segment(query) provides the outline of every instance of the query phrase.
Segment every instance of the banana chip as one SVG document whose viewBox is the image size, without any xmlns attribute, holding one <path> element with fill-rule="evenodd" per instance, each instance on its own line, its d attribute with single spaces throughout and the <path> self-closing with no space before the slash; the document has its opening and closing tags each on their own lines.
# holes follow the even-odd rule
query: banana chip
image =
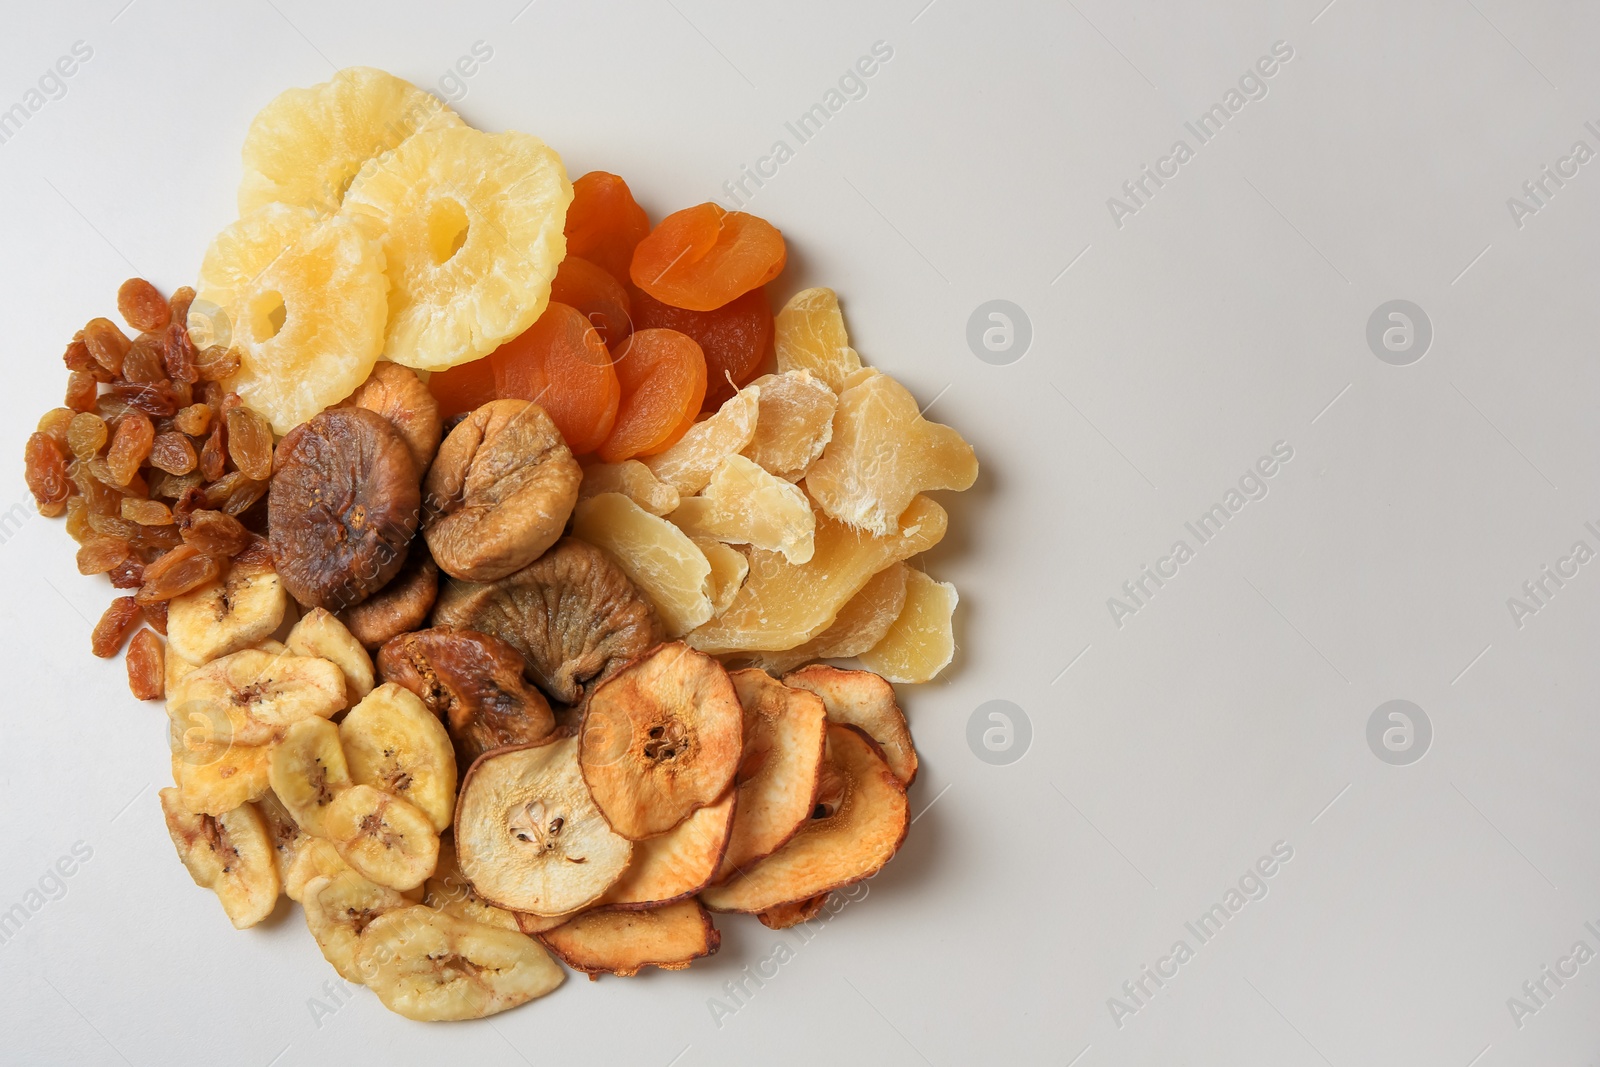
<svg viewBox="0 0 1600 1067">
<path fill-rule="evenodd" d="M 453 747 L 447 730 L 416 695 L 396 684 L 388 683 L 374 690 L 346 715 L 338 730 L 353 781 L 378 788 L 415 806 L 427 815 L 436 831 L 442 831 L 451 825 L 456 792 L 457 772 Z"/>
<path fill-rule="evenodd" d="M 253 806 L 247 804 L 218 816 L 193 812 L 183 805 L 176 788 L 161 789 L 159 797 L 169 832 L 181 860 L 196 884 L 215 892 L 233 926 L 242 929 L 258 924 L 270 915 L 276 903 L 280 886 L 273 851 L 265 822 Z"/>
</svg>

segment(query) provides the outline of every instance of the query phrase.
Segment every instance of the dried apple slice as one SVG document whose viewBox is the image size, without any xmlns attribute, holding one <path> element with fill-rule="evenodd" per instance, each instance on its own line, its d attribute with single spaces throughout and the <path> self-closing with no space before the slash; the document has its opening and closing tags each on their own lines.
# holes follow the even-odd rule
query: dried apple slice
<svg viewBox="0 0 1600 1067">
<path fill-rule="evenodd" d="M 564 981 L 565 974 L 536 941 L 518 933 L 462 919 L 421 905 L 387 913 L 374 920 L 361 935 L 356 961 L 368 985 L 387 1008 L 411 1020 L 442 1021 L 478 1019 L 515 1007 L 549 993 Z"/>
<path fill-rule="evenodd" d="M 680 636 L 712 617 L 712 604 L 709 595 L 710 563 L 690 538 L 674 524 L 647 512 L 622 494 L 603 493 L 579 504 L 574 513 L 572 535 L 609 553 L 624 572 L 653 603 L 668 637 Z"/>
<path fill-rule="evenodd" d="M 802 900 L 773 906 L 758 913 L 757 917 L 764 926 L 774 930 L 783 930 L 815 918 L 822 910 L 830 894 L 824 893 Z"/>
<path fill-rule="evenodd" d="M 669 903 L 692 895 L 710 883 L 718 868 L 728 843 L 735 810 L 735 793 L 731 791 L 721 801 L 701 808 L 666 833 L 637 842 L 629 868 L 607 894 L 602 903 L 623 909 L 636 909 Z"/>
<path fill-rule="evenodd" d="M 938 544 L 947 526 L 946 511 L 930 498 L 921 495 L 901 516 L 898 532 L 886 537 L 876 537 L 818 515 L 812 560 L 803 565 L 789 565 L 780 554 L 751 549 L 751 571 L 730 608 L 689 634 L 684 640 L 693 647 L 715 655 L 754 651 L 782 651 L 800 645 L 830 626 L 848 601 L 880 570 Z"/>
<path fill-rule="evenodd" d="M 919 493 L 936 489 L 966 490 L 978 475 L 978 462 L 971 446 L 952 428 L 923 419 L 914 396 L 888 375 L 863 372 L 842 391 L 834 417 L 832 440 L 806 476 L 805 488 L 823 512 L 841 521 L 880 536 L 893 532 L 901 515 Z"/>
<path fill-rule="evenodd" d="M 933 679 L 952 661 L 954 654 L 953 615 L 959 596 L 953 584 L 939 582 L 914 569 L 908 576 L 906 602 L 900 614 L 881 641 L 870 649 L 858 654 L 862 663 L 891 682 L 902 683 L 921 683 Z"/>
<path fill-rule="evenodd" d="M 728 673 L 713 659 L 677 642 L 655 648 L 608 679 L 591 695 L 579 737 L 579 764 L 595 803 L 616 832 L 634 841 L 670 830 L 697 809 L 720 798 L 732 781 L 741 753 L 743 711 Z"/>
<path fill-rule="evenodd" d="M 658 479 L 674 487 L 682 495 L 694 494 L 703 489 L 724 459 L 745 449 L 754 437 L 759 411 L 759 387 L 747 386 L 724 403 L 715 414 L 693 425 L 675 445 L 643 461 Z"/>
<path fill-rule="evenodd" d="M 739 659 L 771 672 L 782 673 L 817 659 L 856 657 L 881 641 L 904 607 L 909 567 L 904 563 L 895 563 L 876 574 L 841 609 L 831 625 L 808 641 L 789 650 L 756 653 Z"/>
<path fill-rule="evenodd" d="M 604 493 L 619 493 L 628 497 L 643 509 L 655 515 L 663 516 L 678 508 L 681 494 L 672 485 L 659 480 L 642 461 L 630 459 L 615 464 L 593 463 L 584 467 L 579 497 L 580 501 Z"/>
<path fill-rule="evenodd" d="M 761 390 L 755 436 L 742 453 L 779 478 L 792 482 L 801 480 L 832 439 L 832 421 L 838 398 L 827 383 L 804 369 L 760 377 L 751 383 Z"/>
<path fill-rule="evenodd" d="M 817 664 L 786 675 L 782 678 L 785 685 L 812 692 L 822 699 L 829 722 L 853 725 L 861 729 L 880 746 L 886 763 L 905 786 L 909 787 L 915 778 L 918 767 L 918 759 L 906 719 L 898 703 L 892 686 L 882 677 L 868 671 L 848 670 Z"/>
<path fill-rule="evenodd" d="M 341 857 L 354 871 L 374 882 L 400 891 L 419 887 L 435 869 L 440 841 L 428 816 L 410 803 L 366 784 L 357 784 L 342 791 L 324 813 L 324 829 Z"/>
<path fill-rule="evenodd" d="M 712 910 L 758 913 L 782 904 L 821 894 L 872 876 L 891 859 L 903 841 L 910 820 L 905 789 L 864 733 L 849 725 L 830 724 L 827 729 L 828 745 L 812 818 L 777 852 L 723 884 L 703 891 L 699 898 Z"/>
<path fill-rule="evenodd" d="M 669 970 L 686 969 L 693 960 L 716 953 L 722 940 L 705 908 L 692 899 L 636 911 L 589 911 L 558 927 L 539 934 L 538 939 L 568 966 L 586 973 L 594 980 L 603 972 L 630 978 L 647 965 Z"/>
<path fill-rule="evenodd" d="M 499 750 L 482 756 L 468 771 L 457 806 L 454 836 L 459 867 L 480 897 L 489 903 L 507 910 L 551 916 L 572 912 L 599 900 L 624 872 L 632 855 L 633 843 L 612 830 L 591 797 L 579 767 L 577 738 L 565 737 L 545 743 Z"/>
<path fill-rule="evenodd" d="M 804 564 L 813 556 L 816 519 L 809 500 L 800 488 L 773 475 L 741 454 L 726 458 L 700 495 L 684 499 L 669 519 L 692 538 L 707 538 L 779 552 L 792 564 Z"/>
<path fill-rule="evenodd" d="M 715 880 L 724 881 L 780 848 L 805 824 L 813 811 L 825 744 L 827 719 L 823 701 L 813 693 L 785 686 L 760 669 L 746 669 L 730 674 L 744 712 L 744 744 L 735 783 L 737 803 L 733 829 Z"/>
</svg>

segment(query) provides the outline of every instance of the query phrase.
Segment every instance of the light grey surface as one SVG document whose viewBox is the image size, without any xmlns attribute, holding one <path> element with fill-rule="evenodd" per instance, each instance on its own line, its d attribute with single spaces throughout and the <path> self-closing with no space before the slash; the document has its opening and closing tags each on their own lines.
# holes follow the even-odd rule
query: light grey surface
<svg viewBox="0 0 1600 1067">
<path fill-rule="evenodd" d="M 8 473 L 0 509 L 26 500 L 19 462 L 26 429 L 60 396 L 62 344 L 135 271 L 169 288 L 191 280 L 209 236 L 232 218 L 238 147 L 251 114 L 278 91 L 362 62 L 432 85 L 479 40 L 494 49 L 457 104 L 470 123 L 536 132 L 561 150 L 573 175 L 598 167 L 625 174 L 653 216 L 713 197 L 782 138 L 796 150 L 749 204 L 785 230 L 792 258 L 780 290 L 825 283 L 841 292 L 855 345 L 976 444 L 984 469 L 927 569 L 960 587 L 959 661 L 945 679 L 902 693 L 925 761 L 903 854 L 810 942 L 729 919 L 721 955 L 684 973 L 568 984 L 545 1002 L 482 1023 L 426 1028 L 389 1015 L 367 994 L 318 1017 L 328 971 L 296 917 L 239 934 L 175 861 L 154 800 L 167 764 L 161 711 L 128 698 L 121 665 L 88 658 L 88 632 L 110 592 L 75 573 L 66 535 L 25 507 L 4 512 L 0 615 L 8 693 L 0 767 L 5 852 L 0 909 L 22 902 L 49 866 L 81 840 L 93 854 L 0 950 L 4 1063 L 626 1062 L 658 1067 L 737 1063 L 1591 1065 L 1600 1051 L 1600 961 L 1590 960 L 1520 1021 L 1507 1002 L 1581 943 L 1600 952 L 1596 668 L 1600 563 L 1590 562 L 1519 626 L 1507 602 L 1581 541 L 1599 551 L 1600 451 L 1594 427 L 1597 161 L 1518 222 L 1507 200 L 1600 128 L 1600 9 L 1552 0 L 1313 0 L 1292 4 L 935 3 L 778 5 L 666 0 L 617 8 L 571 2 L 357 5 L 112 1 L 14 10 L 0 41 L 0 108 L 81 39 L 94 54 L 0 149 Z M 1432 324 L 1424 358 L 1394 366 L 1367 346 L 1368 317 L 1389 300 L 1413 301 Z M 1020 360 L 979 359 L 968 346 L 968 316 L 997 298 L 1024 309 L 1033 339 Z M 1424 759 L 1394 760 L 1369 747 L 1369 718 L 1392 699 L 1420 707 L 1432 731 Z M 785 129 L 880 40 L 894 56 L 803 146 Z M 1030 748 L 1010 763 L 968 748 L 972 715 L 989 701 L 1010 701 L 1031 724 Z M 1293 53 L 1207 144 L 1186 129 L 1278 43 Z M 1292 455 L 1205 545 L 1185 529 L 1281 443 Z M 1195 553 L 1119 627 L 1107 602 L 1182 539 Z M 1207 944 L 1187 928 L 1278 846 L 1283 861 Z M 1107 203 L 1182 138 L 1194 154 L 1131 216 Z M 724 987 L 784 942 L 792 955 L 735 1012 Z M 1141 1003 L 1122 991 L 1183 939 L 1193 955 Z M 988 707 L 970 736 L 1003 748 L 1007 729 Z"/>
</svg>

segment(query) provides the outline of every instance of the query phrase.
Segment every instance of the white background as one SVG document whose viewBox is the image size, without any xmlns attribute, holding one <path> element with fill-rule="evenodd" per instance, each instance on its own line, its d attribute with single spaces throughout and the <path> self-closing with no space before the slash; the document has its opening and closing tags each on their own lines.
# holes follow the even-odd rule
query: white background
<svg viewBox="0 0 1600 1067">
<path fill-rule="evenodd" d="M 90 658 L 88 631 L 112 595 L 103 580 L 79 578 L 60 523 L 13 511 L 0 557 L 0 656 L 8 685 L 0 757 L 0 911 L 19 901 L 80 840 L 93 855 L 0 951 L 0 1062 L 21 1064 L 430 1062 L 1032 1064 L 1575 1065 L 1600 1055 L 1600 960 L 1588 963 L 1519 1027 L 1506 1001 L 1600 926 L 1596 697 L 1600 564 L 1588 565 L 1519 629 L 1505 601 L 1600 522 L 1595 306 L 1600 163 L 1587 166 L 1519 229 L 1505 202 L 1600 120 L 1600 10 L 1571 0 L 1310 0 L 1221 4 L 896 2 L 779 5 L 693 0 L 615 6 L 551 0 L 439 5 L 103 0 L 9 8 L 0 42 L 0 108 L 81 40 L 94 55 L 0 150 L 5 469 L 0 508 L 25 501 L 21 447 L 38 414 L 60 402 L 63 343 L 136 272 L 169 289 L 191 281 L 208 240 L 233 217 L 239 145 L 251 114 L 284 87 L 323 81 L 337 65 L 376 64 L 429 87 L 479 40 L 494 50 L 456 106 L 474 125 L 536 132 L 562 151 L 570 172 L 619 171 L 654 217 L 720 193 L 879 40 L 894 56 L 752 200 L 790 242 L 777 296 L 817 283 L 840 291 L 855 345 L 974 442 L 984 466 L 927 569 L 961 588 L 958 662 L 938 683 L 902 692 L 925 763 L 911 800 L 920 817 L 898 859 L 734 1014 L 714 1021 L 710 999 L 789 936 L 729 916 L 721 954 L 683 973 L 567 984 L 548 999 L 485 1022 L 423 1027 L 387 1013 L 366 993 L 319 1020 L 310 1004 L 331 974 L 295 913 L 240 934 L 175 860 L 154 795 L 168 774 L 162 712 L 128 697 L 122 665 Z M 1256 500 L 1119 629 L 1105 603 L 1280 440 L 1295 452 Z M 1114 225 L 1106 199 L 1160 156 L 1278 40 L 1294 58 L 1134 216 Z M 1277 841 L 1294 856 L 1154 997 L 1117 1023 L 1107 1000 L 1158 958 Z M 964 340 L 968 315 L 990 298 L 1013 300 L 1032 318 L 1032 348 L 1009 367 L 980 362 Z M 1435 339 L 1420 363 L 1391 367 L 1367 349 L 1367 316 L 1395 297 L 1425 308 Z M 1435 735 L 1421 762 L 1392 767 L 1367 748 L 1368 715 L 1396 697 L 1424 708 Z M 1034 735 L 1021 761 L 990 766 L 968 749 L 967 718 L 993 698 L 1024 708 Z"/>
</svg>

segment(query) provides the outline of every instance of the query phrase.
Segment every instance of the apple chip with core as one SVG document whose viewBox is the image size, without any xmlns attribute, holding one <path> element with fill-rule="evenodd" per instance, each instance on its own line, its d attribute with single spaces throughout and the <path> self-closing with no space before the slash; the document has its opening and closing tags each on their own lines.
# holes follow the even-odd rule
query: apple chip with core
<svg viewBox="0 0 1600 1067">
<path fill-rule="evenodd" d="M 731 790 L 721 801 L 701 808 L 668 832 L 636 842 L 630 867 L 604 898 L 604 904 L 620 908 L 634 909 L 671 902 L 694 894 L 711 882 L 726 849 L 735 812 L 735 793 Z"/>
<path fill-rule="evenodd" d="M 458 801 L 454 837 L 461 872 L 484 900 L 503 909 L 549 916 L 575 911 L 600 899 L 627 867 L 634 847 L 630 841 L 613 831 L 590 795 L 579 768 L 577 739 L 568 737 L 542 744 L 504 749 L 484 755 L 469 770 Z"/>
<path fill-rule="evenodd" d="M 580 764 L 593 799 L 615 831 L 635 841 L 669 830 L 697 809 L 720 798 L 732 780 L 740 755 L 743 712 L 728 673 L 714 660 L 677 642 L 660 646 L 609 678 L 591 696 L 580 734 Z"/>
<path fill-rule="evenodd" d="M 815 694 L 783 685 L 758 668 L 733 672 L 731 676 L 743 708 L 744 745 L 735 781 L 737 804 L 732 833 L 717 878 L 720 882 L 778 849 L 798 831 L 812 814 L 823 756 L 827 721 L 823 703 Z"/>
<path fill-rule="evenodd" d="M 705 909 L 697 901 L 687 900 L 655 908 L 636 911 L 591 911 L 539 935 L 539 940 L 566 964 L 595 978 L 603 972 L 630 978 L 646 965 L 674 971 L 688 967 L 691 961 L 717 952 L 721 938 Z"/>
<path fill-rule="evenodd" d="M 720 911 L 761 912 L 778 905 L 817 895 L 870 877 L 892 858 L 903 840 L 910 821 L 905 789 L 880 755 L 872 741 L 852 726 L 829 724 L 824 765 L 812 816 L 787 844 L 767 858 L 721 885 L 704 891 L 699 897 L 709 908 Z"/>
</svg>

